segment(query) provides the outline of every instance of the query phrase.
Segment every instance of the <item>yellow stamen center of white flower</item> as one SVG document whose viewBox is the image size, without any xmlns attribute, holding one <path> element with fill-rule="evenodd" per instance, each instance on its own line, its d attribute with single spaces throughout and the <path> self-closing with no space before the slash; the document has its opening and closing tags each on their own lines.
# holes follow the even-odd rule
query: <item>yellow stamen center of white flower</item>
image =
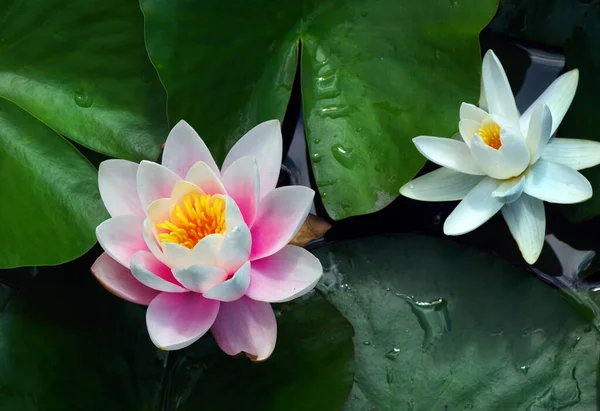
<svg viewBox="0 0 600 411">
<path fill-rule="evenodd" d="M 502 146 L 500 138 L 500 126 L 493 121 L 484 125 L 478 129 L 477 133 L 482 139 L 485 144 L 497 150 Z"/>
<path fill-rule="evenodd" d="M 203 238 L 211 234 L 221 234 L 226 231 L 225 208 L 225 200 L 220 196 L 213 196 L 204 194 L 198 195 L 194 192 L 185 196 L 182 202 L 171 209 L 170 214 L 170 219 L 156 225 L 158 232 L 158 237 L 161 243 L 166 242 L 176 243 L 191 249 Z"/>
</svg>

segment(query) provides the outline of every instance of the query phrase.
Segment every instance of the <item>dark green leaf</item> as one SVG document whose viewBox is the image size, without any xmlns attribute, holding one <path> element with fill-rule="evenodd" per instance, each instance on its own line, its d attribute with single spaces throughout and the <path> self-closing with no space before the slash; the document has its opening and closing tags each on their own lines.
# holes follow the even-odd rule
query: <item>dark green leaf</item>
<svg viewBox="0 0 600 411">
<path fill-rule="evenodd" d="M 214 341 L 205 339 L 191 348 L 180 362 L 171 392 L 171 410 L 194 411 L 198 409 L 220 411 L 246 409 L 250 410 L 271 411 L 339 410 L 348 396 L 353 380 L 353 361 L 352 328 L 333 306 L 316 293 L 310 297 L 276 306 L 278 318 L 278 341 L 273 355 L 265 362 L 253 363 L 245 358 L 234 359 L 220 352 Z"/>
<path fill-rule="evenodd" d="M 412 178 L 425 162 L 410 140 L 420 134 L 450 136 L 456 132 L 459 106 L 462 101 L 477 101 L 480 80 L 479 32 L 495 12 L 496 0 L 403 1 L 389 0 L 366 2 L 360 0 L 292 1 L 275 3 L 265 0 L 248 2 L 140 0 L 146 21 L 147 49 L 169 95 L 169 118 L 172 125 L 180 119 L 188 121 L 206 140 L 217 158 L 222 159 L 229 147 L 251 127 L 264 120 L 284 117 L 297 64 L 299 40 L 302 45 L 301 75 L 304 116 L 314 175 L 328 213 L 335 219 L 373 212 L 383 208 L 395 198 L 401 185 Z"/>
<path fill-rule="evenodd" d="M 0 5 L 0 95 L 18 105 L 56 131 L 89 148 L 113 156 L 136 160 L 157 158 L 166 136 L 165 95 L 156 73 L 145 52 L 143 33 L 143 18 L 136 1 L 106 0 L 102 1 L 86 0 L 73 1 L 63 0 L 4 0 Z"/>
<path fill-rule="evenodd" d="M 97 171 L 70 143 L 27 113 L 8 101 L 0 98 L 0 180 L 2 184 L 2 194 L 0 198 L 0 214 L 2 218 L 3 234 L 0 239 L 0 267 L 14 267 L 26 265 L 50 265 L 59 264 L 80 256 L 93 246 L 96 241 L 94 231 L 96 226 L 108 216 L 100 198 L 97 181 Z"/>
<path fill-rule="evenodd" d="M 330 301 L 349 319 L 355 330 L 355 386 L 347 410 L 445 410 L 519 410 L 564 409 L 581 410 L 596 409 L 597 368 L 600 345 L 597 329 L 556 291 L 527 274 L 491 256 L 441 239 L 408 235 L 369 238 L 335 245 L 316 251 L 326 269 L 325 280 L 321 287 Z"/>
</svg>

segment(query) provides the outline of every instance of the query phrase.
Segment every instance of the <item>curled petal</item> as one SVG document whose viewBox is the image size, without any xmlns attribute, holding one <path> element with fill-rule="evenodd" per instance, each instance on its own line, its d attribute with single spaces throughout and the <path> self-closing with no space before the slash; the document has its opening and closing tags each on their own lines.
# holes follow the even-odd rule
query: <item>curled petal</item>
<svg viewBox="0 0 600 411">
<path fill-rule="evenodd" d="M 185 177 L 194 164 L 199 162 L 203 162 L 217 175 L 219 175 L 219 170 L 211 154 L 206 145 L 200 137 L 189 124 L 181 120 L 172 129 L 166 141 L 162 159 L 162 164 L 166 167 L 174 172 L 181 177 Z"/>
<path fill-rule="evenodd" d="M 179 283 L 174 277 L 170 269 L 154 257 L 153 254 L 147 251 L 139 251 L 132 257 L 131 264 L 131 271 L 134 277 L 141 283 L 155 290 L 175 293 L 188 291 L 179 284 Z"/>
<path fill-rule="evenodd" d="M 500 138 L 502 143 L 501 147 L 497 150 L 485 144 L 479 135 L 475 135 L 472 140 L 471 149 L 473 155 L 480 167 L 489 176 L 498 179 L 508 179 L 519 175 L 529 166 L 530 156 L 525 140 L 521 135 L 508 129 L 502 129 Z"/>
<path fill-rule="evenodd" d="M 145 213 L 142 207 L 137 193 L 136 176 L 139 165 L 130 161 L 115 159 L 111 159 L 102 162 L 99 167 L 98 176 L 99 189 L 103 203 L 112 217 L 116 217 L 122 215 L 144 215 Z"/>
<path fill-rule="evenodd" d="M 110 257 L 107 253 L 102 253 L 91 267 L 91 271 L 100 283 L 111 293 L 125 300 L 142 305 L 148 305 L 159 293 L 159 292 L 144 285 L 135 279 L 129 269 L 128 269 Z"/>
<path fill-rule="evenodd" d="M 230 230 L 224 235 L 221 247 L 218 256 L 218 265 L 224 269 L 229 273 L 233 273 L 249 259 L 252 242 L 252 237 L 250 231 L 245 224 L 237 226 Z"/>
<path fill-rule="evenodd" d="M 276 343 L 277 327 L 275 315 L 269 303 L 255 301 L 247 297 L 243 297 L 233 302 L 222 303 L 219 314 L 211 329 L 216 341 L 221 349 L 226 353 L 233 356 L 243 352 L 247 354 L 251 359 L 261 361 L 269 357 L 273 351 Z"/>
<path fill-rule="evenodd" d="M 200 265 L 193 265 L 186 267 L 180 267 L 172 269 L 174 277 L 187 289 L 199 293 L 203 293 L 225 280 L 227 276 L 227 272 L 221 268 L 212 266 Z"/>
<path fill-rule="evenodd" d="M 247 156 L 254 156 L 258 164 L 260 179 L 260 198 L 264 198 L 267 194 L 275 188 L 279 177 L 282 158 L 282 145 L 281 126 L 278 120 L 272 120 L 261 123 L 249 131 L 235 144 L 227 155 L 222 166 L 222 171 L 225 172 L 237 159 Z"/>
<path fill-rule="evenodd" d="M 220 301 L 204 299 L 201 294 L 191 292 L 187 293 L 170 293 L 162 292 L 149 305 L 146 315 L 146 321 L 149 334 L 152 341 L 158 348 L 165 350 L 176 350 L 187 347 L 202 337 L 212 326 L 219 311 Z"/>
<path fill-rule="evenodd" d="M 197 186 L 205 193 L 210 195 L 215 194 L 225 194 L 226 192 L 224 187 L 219 177 L 210 166 L 201 161 L 195 164 L 191 167 L 186 175 L 185 180 L 190 182 Z"/>
<path fill-rule="evenodd" d="M 523 192 L 525 185 L 525 179 L 523 176 L 519 176 L 508 180 L 503 180 L 500 184 L 492 193 L 492 197 L 505 204 L 514 202 L 520 197 Z"/>
<path fill-rule="evenodd" d="M 462 103 L 460 109 L 460 120 L 466 120 L 466 119 L 474 121 L 480 123 L 487 119 L 489 115 L 486 111 L 472 104 L 466 103 Z"/>
<path fill-rule="evenodd" d="M 269 302 L 286 302 L 299 297 L 311 291 L 322 277 L 323 269 L 319 260 L 309 252 L 300 247 L 289 245 L 278 252 L 268 257 L 252 262 L 250 274 L 250 285 L 245 295 L 255 300 Z"/>
</svg>

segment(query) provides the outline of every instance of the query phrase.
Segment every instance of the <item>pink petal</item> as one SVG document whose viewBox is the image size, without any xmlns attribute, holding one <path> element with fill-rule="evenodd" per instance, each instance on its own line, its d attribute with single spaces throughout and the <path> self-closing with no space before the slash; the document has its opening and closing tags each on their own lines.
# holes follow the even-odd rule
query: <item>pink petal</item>
<svg viewBox="0 0 600 411">
<path fill-rule="evenodd" d="M 147 210 L 148 206 L 154 201 L 163 198 L 170 198 L 172 190 L 177 182 L 181 180 L 174 172 L 159 164 L 147 161 L 141 161 L 136 177 L 137 190 L 143 210 Z"/>
<path fill-rule="evenodd" d="M 218 313 L 220 301 L 204 299 L 201 294 L 190 292 L 188 293 L 161 293 L 150 303 L 146 315 L 146 321 L 149 334 L 152 341 L 158 348 L 165 350 L 177 350 L 189 346 L 203 336 L 213 324 Z"/>
<path fill-rule="evenodd" d="M 225 158 L 222 168 L 223 173 L 238 159 L 245 156 L 254 156 L 258 164 L 260 179 L 260 198 L 264 197 L 275 188 L 279 177 L 282 158 L 282 145 L 281 126 L 278 120 L 272 120 L 261 123 L 246 133 L 233 147 Z"/>
<path fill-rule="evenodd" d="M 149 217 L 144 220 L 143 237 L 146 244 L 148 248 L 156 258 L 164 264 L 170 266 L 168 258 L 166 257 L 158 243 L 156 236 L 155 229 L 153 224 Z"/>
<path fill-rule="evenodd" d="M 93 274 L 97 279 L 108 291 L 125 300 L 142 305 L 147 305 L 160 293 L 142 284 L 134 278 L 129 270 L 110 257 L 107 253 L 102 253 L 92 266 L 91 270 Z"/>
<path fill-rule="evenodd" d="M 114 217 L 122 215 L 145 215 L 140 202 L 137 192 L 136 179 L 136 175 L 139 165 L 130 161 L 117 159 L 111 159 L 102 162 L 99 167 L 98 176 L 99 189 L 103 203 L 111 216 Z"/>
<path fill-rule="evenodd" d="M 268 256 L 278 251 L 288 244 L 304 222 L 311 208 L 314 195 L 314 190 L 301 186 L 288 186 L 275 189 L 268 196 L 261 200 L 257 217 L 251 230 L 252 236 L 252 251 L 249 259 L 254 260 Z"/>
<path fill-rule="evenodd" d="M 218 316 L 211 329 L 217 343 L 224 352 L 230 355 L 236 355 L 241 352 L 245 352 L 254 360 L 260 361 L 269 357 L 273 351 L 276 343 L 277 327 L 275 315 L 269 303 L 254 301 L 247 297 L 243 297 L 235 302 L 222 303 Z"/>
<path fill-rule="evenodd" d="M 213 299 L 225 302 L 229 302 L 237 300 L 245 294 L 248 288 L 250 281 L 250 262 L 248 261 L 236 271 L 232 278 L 217 285 L 216 285 L 204 293 L 205 298 Z"/>
<path fill-rule="evenodd" d="M 193 165 L 200 161 L 205 163 L 219 176 L 219 170 L 211 154 L 206 145 L 200 137 L 190 125 L 181 119 L 172 129 L 166 141 L 162 159 L 162 164 L 180 176 L 184 178 Z"/>
<path fill-rule="evenodd" d="M 252 239 L 250 231 L 245 224 L 242 224 L 225 233 L 218 257 L 218 265 L 229 273 L 233 273 L 239 269 L 246 261 L 247 263 L 250 254 Z"/>
<path fill-rule="evenodd" d="M 323 269 L 319 260 L 309 252 L 300 247 L 289 245 L 274 254 L 265 258 L 253 261 L 250 276 L 250 285 L 245 295 L 254 300 L 269 302 L 283 302 L 292 300 L 305 294 L 312 290 L 320 279 L 323 273 Z"/>
<path fill-rule="evenodd" d="M 238 159 L 231 164 L 223 174 L 222 180 L 228 194 L 236 203 L 243 217 L 246 224 L 251 228 L 255 218 L 260 192 L 260 180 L 257 162 L 254 156 L 247 156 Z"/>
<path fill-rule="evenodd" d="M 129 215 L 125 216 L 114 217 L 103 222 L 96 229 L 96 235 L 99 243 L 106 253 L 125 267 L 129 269 L 132 256 L 138 251 L 143 250 L 148 250 L 143 236 L 143 230 L 144 216 L 139 216 Z"/>
<path fill-rule="evenodd" d="M 174 277 L 169 267 L 168 267 L 155 258 L 153 254 L 148 251 L 139 251 L 131 258 L 131 271 L 134 277 L 141 283 L 153 289 L 164 292 L 179 293 L 188 291 L 179 284 L 179 283 Z"/>
<path fill-rule="evenodd" d="M 186 175 L 185 180 L 191 182 L 197 186 L 207 194 L 225 194 L 226 192 L 224 187 L 218 175 L 204 162 L 199 162 L 192 166 Z"/>
<path fill-rule="evenodd" d="M 224 270 L 218 267 L 203 265 L 194 265 L 186 267 L 179 267 L 172 270 L 174 277 L 185 287 L 192 292 L 203 293 L 222 282 L 227 278 L 227 272 Z"/>
</svg>

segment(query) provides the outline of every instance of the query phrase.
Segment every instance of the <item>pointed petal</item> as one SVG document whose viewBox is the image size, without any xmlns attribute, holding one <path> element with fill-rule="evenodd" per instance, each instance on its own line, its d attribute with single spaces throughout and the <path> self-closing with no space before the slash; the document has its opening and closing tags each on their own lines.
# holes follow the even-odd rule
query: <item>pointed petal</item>
<svg viewBox="0 0 600 411">
<path fill-rule="evenodd" d="M 200 265 L 194 265 L 186 267 L 179 267 L 172 270 L 175 278 L 188 290 L 199 293 L 203 293 L 215 286 L 223 282 L 227 277 L 227 272 L 221 268 L 212 266 Z"/>
<path fill-rule="evenodd" d="M 147 212 L 148 218 L 153 225 L 164 222 L 170 218 L 170 211 L 172 203 L 171 198 L 162 198 L 152 202 L 148 207 Z"/>
<path fill-rule="evenodd" d="M 288 244 L 303 224 L 311 208 L 314 195 L 314 191 L 308 188 L 300 186 L 288 186 L 275 189 L 261 201 L 259 211 L 255 223 L 251 229 L 252 237 L 252 251 L 250 256 L 251 260 L 262 258 L 275 253 Z"/>
<path fill-rule="evenodd" d="M 454 201 L 463 199 L 473 187 L 474 187 L 481 181 L 483 177 L 460 173 L 450 169 L 442 167 L 417 178 L 404 185 L 400 190 L 401 194 L 409 198 L 422 201 Z"/>
<path fill-rule="evenodd" d="M 592 188 L 590 183 L 583 175 L 569 167 L 563 165 L 541 160 L 532 166 L 526 176 L 525 193 L 544 201 L 562 204 L 569 204 L 581 202 L 589 199 L 592 195 Z"/>
<path fill-rule="evenodd" d="M 530 119 L 537 104 L 544 103 L 548 106 L 551 112 L 552 120 L 551 136 L 555 132 L 562 121 L 571 104 L 575 94 L 579 78 L 579 74 L 578 70 L 572 70 L 558 77 L 527 110 L 523 114 L 520 119 L 521 125 L 521 129 L 524 135 L 527 135 L 528 129 L 530 125 Z"/>
<path fill-rule="evenodd" d="M 481 126 L 481 123 L 474 120 L 468 119 L 464 119 L 459 122 L 459 130 L 463 141 L 469 146 L 470 146 L 472 138 L 477 132 Z"/>
<path fill-rule="evenodd" d="M 224 197 L 226 204 L 226 227 L 234 227 L 240 225 L 246 225 L 246 224 L 239 208 L 234 199 L 228 196 Z"/>
<path fill-rule="evenodd" d="M 167 258 L 160 247 L 156 238 L 156 231 L 152 222 L 149 218 L 145 218 L 143 225 L 143 236 L 145 243 L 148 248 L 157 259 L 166 265 L 170 265 Z"/>
<path fill-rule="evenodd" d="M 530 163 L 533 164 L 539 159 L 551 136 L 552 120 L 551 113 L 547 105 L 541 103 L 534 107 L 531 118 L 526 141 L 531 158 Z"/>
<path fill-rule="evenodd" d="M 224 187 L 219 177 L 210 166 L 201 161 L 195 164 L 191 167 L 186 175 L 185 180 L 194 184 L 198 187 L 205 193 L 210 195 L 215 194 L 225 194 L 226 192 Z"/>
<path fill-rule="evenodd" d="M 114 217 L 103 222 L 96 229 L 96 235 L 99 243 L 106 253 L 125 267 L 129 269 L 131 258 L 138 250 L 147 250 L 143 235 L 143 227 L 144 217 L 129 215 L 125 216 Z"/>
<path fill-rule="evenodd" d="M 250 275 L 250 285 L 245 295 L 255 300 L 269 302 L 286 302 L 299 297 L 311 291 L 322 277 L 323 269 L 319 260 L 308 251 L 300 247 L 289 245 L 278 252 L 268 257 L 253 262 Z"/>
<path fill-rule="evenodd" d="M 167 242 L 162 243 L 162 247 L 167 263 L 171 268 L 191 266 L 192 265 L 207 265 L 218 266 L 218 253 L 224 239 L 224 234 L 212 234 L 203 238 L 195 245 L 193 249 L 189 249 L 179 244 Z"/>
<path fill-rule="evenodd" d="M 463 120 L 468 119 L 476 122 L 479 124 L 491 116 L 484 110 L 472 104 L 466 103 L 462 103 L 460 109 L 460 119 Z"/>
<path fill-rule="evenodd" d="M 525 140 L 521 135 L 508 129 L 501 129 L 501 138 L 502 146 L 497 150 L 486 145 L 478 134 L 474 136 L 471 143 L 471 151 L 477 163 L 481 169 L 485 171 L 488 176 L 498 179 L 506 179 L 520 175 L 526 169 L 529 164 L 530 156 Z"/>
<path fill-rule="evenodd" d="M 188 291 L 180 285 L 173 275 L 169 267 L 168 267 L 155 258 L 152 253 L 145 251 L 139 251 L 131 258 L 131 271 L 134 277 L 141 283 L 155 290 L 174 293 L 185 292 Z"/>
<path fill-rule="evenodd" d="M 544 241 L 545 231 L 545 217 L 544 206 L 542 201 L 527 195 L 523 195 L 515 202 L 505 205 L 502 209 L 502 214 L 506 222 L 513 237 L 516 241 L 526 262 L 533 265 L 537 260 L 542 250 Z"/>
<path fill-rule="evenodd" d="M 493 52 L 490 49 L 484 56 L 482 68 L 482 81 L 484 86 L 488 109 L 490 114 L 502 116 L 514 127 L 518 127 L 519 123 L 519 114 L 509 82 L 501 63 Z"/>
<path fill-rule="evenodd" d="M 129 269 L 128 269 L 110 257 L 107 253 L 102 253 L 91 267 L 91 271 L 100 283 L 111 293 L 125 300 L 142 305 L 147 305 L 160 293 L 142 284 L 133 277 Z"/>
<path fill-rule="evenodd" d="M 150 303 L 146 315 L 146 321 L 149 334 L 152 341 L 157 347 L 163 350 L 177 350 L 189 346 L 203 336 L 212 326 L 219 311 L 220 301 L 204 299 L 200 294 L 190 292 L 188 293 L 161 293 Z"/>
<path fill-rule="evenodd" d="M 491 178 L 485 178 L 464 198 L 447 218 L 444 225 L 444 233 L 447 235 L 461 235 L 474 230 L 486 222 L 502 208 L 503 203 L 492 197 L 492 193 L 499 185 L 498 181 Z"/>
<path fill-rule="evenodd" d="M 413 142 L 420 153 L 431 161 L 441 166 L 449 168 L 453 170 L 467 174 L 477 175 L 481 175 L 485 174 L 475 162 L 468 147 L 465 143 L 456 140 L 444 138 L 425 136 L 420 136 L 413 139 Z"/>
<path fill-rule="evenodd" d="M 256 216 L 260 193 L 260 179 L 258 165 L 254 156 L 246 156 L 238 159 L 231 164 L 223 174 L 222 180 L 228 194 L 236 203 L 248 227 L 252 227 Z"/>
<path fill-rule="evenodd" d="M 222 171 L 224 172 L 238 159 L 245 156 L 254 156 L 258 164 L 260 179 L 260 198 L 264 198 L 267 194 L 275 188 L 279 177 L 282 158 L 282 145 L 281 126 L 278 120 L 269 120 L 258 125 L 246 133 L 233 147 L 227 155 L 223 164 Z"/>
<path fill-rule="evenodd" d="M 98 174 L 98 181 L 100 194 L 103 202 L 110 215 L 114 217 L 122 215 L 144 215 L 145 211 L 142 208 L 137 192 L 136 179 L 136 175 L 139 164 L 128 161 L 117 159 L 110 159 L 100 163 Z"/>
<path fill-rule="evenodd" d="M 252 242 L 252 237 L 249 229 L 244 225 L 239 225 L 226 233 L 223 239 L 223 242 L 219 251 L 218 260 L 219 267 L 224 268 L 226 272 L 231 273 L 235 272 L 240 267 L 249 259 Z"/>
<path fill-rule="evenodd" d="M 514 202 L 520 197 L 523 192 L 525 185 L 525 179 L 522 175 L 508 180 L 503 180 L 500 184 L 492 193 L 492 197 L 505 204 Z"/>
<path fill-rule="evenodd" d="M 211 154 L 206 145 L 192 127 L 182 119 L 172 129 L 166 141 L 162 159 L 162 164 L 166 167 L 174 172 L 181 177 L 185 177 L 194 164 L 200 161 L 204 162 L 215 174 L 219 175 L 219 170 Z"/>
<path fill-rule="evenodd" d="M 138 169 L 136 178 L 138 195 L 143 209 L 146 210 L 149 205 L 154 201 L 161 198 L 169 198 L 175 185 L 180 179 L 174 172 L 159 164 L 147 161 L 142 161 Z"/>
<path fill-rule="evenodd" d="M 242 297 L 246 292 L 250 283 L 250 262 L 248 261 L 240 267 L 231 278 L 213 287 L 204 293 L 204 297 L 206 298 L 218 300 L 224 302 L 230 302 L 235 301 Z"/>
<path fill-rule="evenodd" d="M 488 105 L 483 82 L 483 77 L 482 75 L 480 82 L 480 97 L 478 101 L 478 106 L 483 110 L 489 113 Z"/>
<path fill-rule="evenodd" d="M 587 140 L 559 138 L 552 138 L 542 153 L 542 159 L 567 166 L 577 170 L 593 167 L 600 164 L 600 142 Z"/>
<path fill-rule="evenodd" d="M 277 327 L 275 315 L 269 303 L 254 301 L 247 297 L 242 297 L 241 299 L 228 303 L 222 303 L 219 314 L 211 329 L 217 343 L 224 352 L 232 356 L 244 352 L 254 360 L 262 361 L 269 357 L 273 351 L 276 343 Z"/>
</svg>

